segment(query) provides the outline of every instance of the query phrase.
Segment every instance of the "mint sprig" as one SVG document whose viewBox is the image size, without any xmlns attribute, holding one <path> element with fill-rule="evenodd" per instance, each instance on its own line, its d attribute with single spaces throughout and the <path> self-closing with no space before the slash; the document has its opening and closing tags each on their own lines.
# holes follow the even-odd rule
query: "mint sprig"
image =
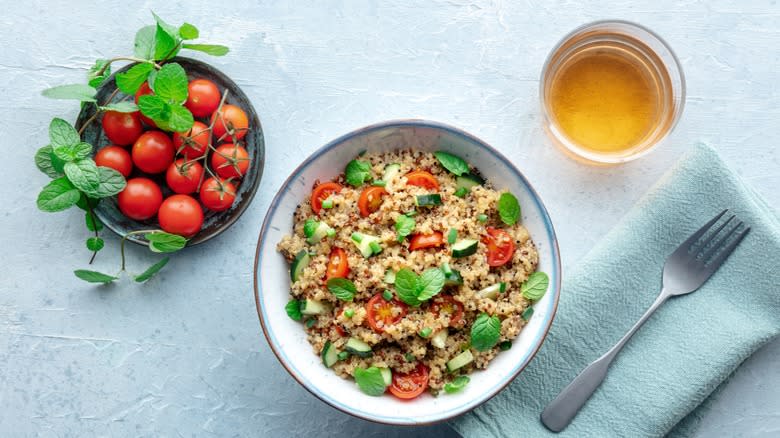
<svg viewBox="0 0 780 438">
<path fill-rule="evenodd" d="M 431 268 L 418 275 L 409 268 L 404 268 L 396 273 L 394 285 L 398 296 L 402 301 L 411 306 L 416 307 L 435 296 L 443 289 L 445 281 L 445 274 L 438 268 Z"/>
<path fill-rule="evenodd" d="M 475 320 L 471 329 L 471 343 L 472 347 L 479 351 L 485 351 L 494 347 L 497 343 L 500 337 L 501 321 L 497 316 L 490 316 L 486 313 L 482 312 Z"/>
</svg>

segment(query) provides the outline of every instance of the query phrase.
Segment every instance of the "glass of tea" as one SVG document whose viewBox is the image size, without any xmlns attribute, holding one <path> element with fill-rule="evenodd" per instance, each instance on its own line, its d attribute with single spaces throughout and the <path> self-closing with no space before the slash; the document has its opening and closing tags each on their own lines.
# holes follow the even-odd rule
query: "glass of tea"
<svg viewBox="0 0 780 438">
<path fill-rule="evenodd" d="M 556 144 L 575 158 L 593 163 L 612 164 L 625 162 L 643 156 L 669 134 L 681 116 L 685 99 L 685 81 L 679 61 L 668 45 L 656 34 L 640 25 L 623 21 L 598 21 L 578 28 L 569 34 L 553 49 L 544 66 L 540 83 L 540 94 L 546 128 Z"/>
</svg>

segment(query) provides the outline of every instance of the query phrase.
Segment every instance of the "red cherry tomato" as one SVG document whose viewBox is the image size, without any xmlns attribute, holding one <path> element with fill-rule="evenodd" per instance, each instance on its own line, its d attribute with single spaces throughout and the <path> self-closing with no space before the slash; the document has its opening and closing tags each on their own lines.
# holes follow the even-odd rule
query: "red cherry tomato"
<svg viewBox="0 0 780 438">
<path fill-rule="evenodd" d="M 103 116 L 102 123 L 103 130 L 110 141 L 116 145 L 125 146 L 131 144 L 137 140 L 143 131 L 139 112 L 126 113 L 115 111 L 106 111 Z"/>
<path fill-rule="evenodd" d="M 435 176 L 428 172 L 423 170 L 417 170 L 412 172 L 411 172 L 406 175 L 408 185 L 417 186 L 432 190 L 439 190 L 439 184 Z"/>
<path fill-rule="evenodd" d="M 215 139 L 225 141 L 233 141 L 234 136 L 236 140 L 244 138 L 248 127 L 248 119 L 246 113 L 240 108 L 234 105 L 225 104 L 219 111 L 215 112 L 211 119 L 213 126 L 213 134 Z"/>
<path fill-rule="evenodd" d="M 223 178 L 242 178 L 247 172 L 250 162 L 249 153 L 241 146 L 228 143 L 220 146 L 211 154 L 211 168 L 216 171 L 217 175 Z"/>
<path fill-rule="evenodd" d="M 145 172 L 153 174 L 165 171 L 173 161 L 175 153 L 175 149 L 171 140 L 167 135 L 160 131 L 148 131 L 141 135 L 136 141 L 132 149 L 132 158 L 136 167 Z"/>
<path fill-rule="evenodd" d="M 422 363 L 418 363 L 416 369 L 406 374 L 397 373 L 393 373 L 391 385 L 388 390 L 395 396 L 400 399 L 407 400 L 416 398 L 423 393 L 428 386 L 429 378 L 429 368 Z"/>
<path fill-rule="evenodd" d="M 140 177 L 128 180 L 125 189 L 118 196 L 118 202 L 120 211 L 126 216 L 135 220 L 146 220 L 154 217 L 157 213 L 163 199 L 160 187 L 153 181 L 147 178 Z"/>
<path fill-rule="evenodd" d="M 170 165 L 166 173 L 166 182 L 169 188 L 176 193 L 181 194 L 189 194 L 197 191 L 198 185 L 201 181 L 204 171 L 203 167 L 198 161 L 188 161 L 182 158 L 177 160 Z"/>
<path fill-rule="evenodd" d="M 152 95 L 154 94 L 150 87 L 149 88 L 148 82 L 145 81 L 139 88 L 135 95 L 135 103 L 138 104 L 140 97 L 144 95 Z M 140 117 L 143 122 L 148 126 L 153 128 L 157 127 L 153 120 L 145 116 L 139 112 Z"/>
<path fill-rule="evenodd" d="M 322 207 L 322 202 L 329 197 L 332 193 L 336 193 L 342 191 L 342 186 L 337 183 L 333 182 L 327 182 L 318 185 L 313 189 L 310 202 L 311 202 L 311 206 L 314 213 L 319 215 Z"/>
<path fill-rule="evenodd" d="M 99 150 L 96 154 L 94 159 L 96 166 L 102 166 L 111 168 L 117 171 L 125 177 L 129 176 L 132 170 L 133 166 L 131 157 L 127 150 L 119 146 L 109 145 Z"/>
<path fill-rule="evenodd" d="M 196 117 L 208 117 L 218 108 L 221 98 L 221 94 L 216 84 L 210 80 L 204 79 L 196 79 L 189 82 L 188 87 L 188 97 L 184 105 Z"/>
<path fill-rule="evenodd" d="M 449 314 L 449 327 L 461 326 L 465 322 L 463 318 L 464 314 L 464 308 L 462 304 L 449 295 L 443 295 L 439 294 L 433 298 L 430 309 L 431 311 L 439 316 L 443 313 Z"/>
<path fill-rule="evenodd" d="M 369 325 L 373 330 L 380 333 L 384 331 L 384 327 L 394 324 L 401 320 L 408 313 L 408 305 L 395 299 L 389 301 L 385 300 L 380 292 L 370 299 L 366 304 L 367 318 Z"/>
<path fill-rule="evenodd" d="M 349 273 L 349 266 L 346 251 L 341 248 L 334 247 L 330 253 L 326 271 L 325 281 L 332 278 L 346 278 Z"/>
<path fill-rule="evenodd" d="M 509 234 L 505 231 L 494 227 L 487 227 L 487 234 L 482 238 L 482 242 L 486 244 L 488 249 L 487 260 L 489 266 L 495 267 L 502 266 L 512 259 L 515 249 L 515 245 L 513 240 Z"/>
<path fill-rule="evenodd" d="M 195 121 L 192 128 L 185 133 L 174 132 L 173 137 L 173 143 L 177 154 L 191 159 L 198 158 L 202 156 L 206 151 L 208 146 L 209 136 L 208 128 L 203 122 Z"/>
<path fill-rule="evenodd" d="M 383 187 L 375 186 L 370 186 L 362 191 L 358 201 L 358 206 L 361 216 L 366 217 L 380 208 L 382 203 L 382 199 L 387 193 Z"/>
<path fill-rule="evenodd" d="M 234 184 L 229 181 L 212 178 L 208 178 L 204 182 L 200 190 L 200 199 L 205 207 L 213 211 L 224 211 L 231 207 L 235 199 L 236 189 Z"/>
<path fill-rule="evenodd" d="M 430 248 L 441 246 L 444 242 L 443 233 L 435 230 L 432 234 L 420 234 L 422 233 L 413 234 L 410 240 L 409 250 L 414 250 Z"/>
<path fill-rule="evenodd" d="M 196 234 L 201 228 L 204 217 L 201 205 L 195 199 L 188 195 L 180 194 L 176 194 L 169 197 L 163 201 L 159 208 L 158 215 L 158 220 L 162 229 L 168 233 L 177 234 L 186 237 L 190 237 Z"/>
</svg>

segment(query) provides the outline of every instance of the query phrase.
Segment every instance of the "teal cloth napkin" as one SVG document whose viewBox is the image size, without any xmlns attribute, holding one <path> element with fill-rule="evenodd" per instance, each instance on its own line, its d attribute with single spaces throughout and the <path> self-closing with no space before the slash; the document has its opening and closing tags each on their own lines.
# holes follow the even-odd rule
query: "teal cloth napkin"
<svg viewBox="0 0 780 438">
<path fill-rule="evenodd" d="M 749 356 L 780 333 L 780 217 L 730 170 L 710 147 L 698 144 L 670 170 L 564 280 L 558 310 L 548 337 L 536 357 L 509 387 L 484 405 L 452 422 L 452 426 L 464 437 L 508 436 L 534 437 L 552 435 L 538 420 L 542 410 L 586 365 L 610 348 L 653 302 L 660 289 L 662 268 L 665 258 L 694 231 L 726 207 L 753 229 L 718 272 L 696 293 L 670 299 L 641 328 L 614 361 L 605 381 L 568 427 L 559 436 L 586 437 L 688 435 L 695 431 L 704 401 Z"/>
</svg>

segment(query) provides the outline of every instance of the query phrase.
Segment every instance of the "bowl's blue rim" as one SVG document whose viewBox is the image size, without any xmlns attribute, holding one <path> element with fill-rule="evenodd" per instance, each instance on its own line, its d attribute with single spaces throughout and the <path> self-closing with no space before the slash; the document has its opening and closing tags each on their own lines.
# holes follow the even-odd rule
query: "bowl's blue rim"
<svg viewBox="0 0 780 438">
<path fill-rule="evenodd" d="M 438 122 L 419 119 L 402 119 L 380 122 L 354 130 L 331 141 L 320 148 L 301 163 L 284 182 L 269 206 L 261 228 L 256 250 L 253 280 L 256 306 L 262 329 L 270 347 L 282 365 L 295 380 L 316 397 L 342 412 L 367 420 L 384 424 L 405 426 L 426 425 L 448 420 L 471 410 L 493 397 L 511 382 L 525 368 L 541 346 L 550 328 L 558 306 L 561 284 L 561 262 L 557 238 L 548 212 L 534 188 L 520 171 L 507 157 L 484 141 L 458 128 Z M 258 270 L 262 260 L 261 250 L 264 246 L 266 232 L 270 225 L 270 219 L 280 203 L 283 194 L 297 177 L 322 154 L 353 138 L 375 130 L 396 126 L 401 127 L 420 127 L 441 129 L 479 144 L 505 163 L 520 179 L 529 190 L 536 205 L 542 213 L 548 237 L 552 243 L 553 269 L 552 275 L 554 299 L 549 302 L 545 328 L 533 342 L 534 346 L 514 368 L 505 380 L 483 393 L 487 394 L 449 411 L 420 418 L 414 418 L 383 416 L 357 410 L 345 405 L 323 393 L 305 380 L 284 353 L 277 347 L 278 343 L 275 337 L 265 324 L 265 310 L 259 297 Z"/>
</svg>

